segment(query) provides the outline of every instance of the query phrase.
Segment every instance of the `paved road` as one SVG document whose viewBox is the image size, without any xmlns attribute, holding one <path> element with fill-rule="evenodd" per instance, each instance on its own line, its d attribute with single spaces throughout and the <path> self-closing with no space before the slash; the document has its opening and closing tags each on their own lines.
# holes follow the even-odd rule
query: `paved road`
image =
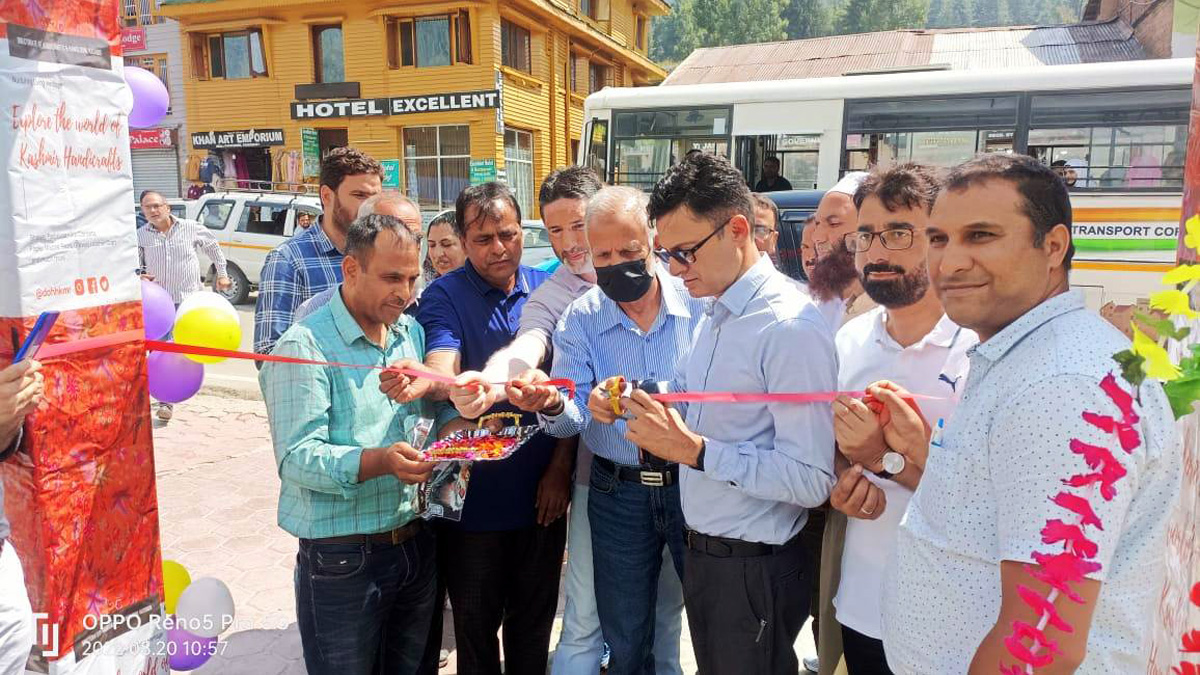
<svg viewBox="0 0 1200 675">
<path fill-rule="evenodd" d="M 181 562 L 194 578 L 217 577 L 230 587 L 237 611 L 234 627 L 221 638 L 221 652 L 196 671 L 200 675 L 303 675 L 304 670 L 295 616 L 294 592 L 292 585 L 296 540 L 276 526 L 276 507 L 279 485 L 263 402 L 204 392 L 177 406 L 174 420 L 154 431 L 162 558 Z M 695 673 L 695 665 L 685 623 L 680 657 L 686 673 Z M 799 655 L 813 655 L 812 634 L 806 626 L 795 646 Z M 561 629 L 562 597 L 551 643 L 556 642 Z M 456 673 L 455 652 L 441 675 Z M 448 614 L 446 648 L 455 647 Z"/>
</svg>

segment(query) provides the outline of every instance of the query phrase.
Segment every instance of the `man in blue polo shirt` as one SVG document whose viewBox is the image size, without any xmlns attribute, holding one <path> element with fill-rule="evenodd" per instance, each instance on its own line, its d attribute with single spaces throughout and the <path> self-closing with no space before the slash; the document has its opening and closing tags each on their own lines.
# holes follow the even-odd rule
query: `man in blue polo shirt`
<svg viewBox="0 0 1200 675">
<path fill-rule="evenodd" d="M 509 673 L 545 673 L 566 533 L 561 507 L 546 515 L 546 503 L 564 504 L 571 487 L 574 446 L 556 447 L 556 440 L 540 433 L 507 460 L 474 464 L 461 522 L 440 522 L 438 563 L 452 603 L 460 673 L 500 672 L 500 652 L 497 633 L 503 625 L 505 665 Z M 531 292 L 551 276 L 547 273 L 520 265 L 522 248 L 521 211 L 512 191 L 505 184 L 493 182 L 465 189 L 457 199 L 455 225 L 469 259 L 464 266 L 437 279 L 424 293 L 417 316 L 427 335 L 427 367 L 451 377 L 464 370 L 482 370 L 491 354 L 512 342 L 519 326 L 520 313 Z M 432 393 L 427 382 L 389 376 L 382 388 L 395 398 L 405 400 Z M 490 412 L 519 410 L 508 404 L 498 404 Z M 534 414 L 525 414 L 521 424 L 538 424 Z"/>
</svg>

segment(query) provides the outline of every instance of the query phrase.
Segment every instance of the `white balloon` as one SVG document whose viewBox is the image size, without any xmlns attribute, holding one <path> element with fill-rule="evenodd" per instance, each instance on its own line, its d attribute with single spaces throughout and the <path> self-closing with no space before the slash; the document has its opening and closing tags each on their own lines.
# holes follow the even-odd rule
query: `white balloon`
<svg viewBox="0 0 1200 675">
<path fill-rule="evenodd" d="M 234 605 L 231 593 L 226 585 L 216 578 L 204 577 L 192 581 L 184 590 L 177 601 L 175 626 L 200 637 L 217 637 L 231 626 L 234 620 Z"/>
<path fill-rule="evenodd" d="M 189 311 L 204 307 L 216 308 L 226 313 L 237 321 L 239 316 L 233 305 L 225 298 L 217 293 L 210 291 L 197 291 L 185 297 L 176 312 L 176 321 Z"/>
</svg>

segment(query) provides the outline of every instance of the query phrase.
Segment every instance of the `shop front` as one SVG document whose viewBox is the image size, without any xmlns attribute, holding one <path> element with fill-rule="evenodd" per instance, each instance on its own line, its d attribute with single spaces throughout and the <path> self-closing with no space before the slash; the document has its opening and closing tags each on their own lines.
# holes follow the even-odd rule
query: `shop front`
<svg viewBox="0 0 1200 675">
<path fill-rule="evenodd" d="M 133 180 L 135 197 L 147 189 L 159 192 L 168 198 L 176 198 L 181 196 L 180 169 L 177 144 L 174 130 L 169 128 L 130 129 L 130 142 Z"/>
<path fill-rule="evenodd" d="M 243 130 L 217 130 L 192 132 L 191 144 L 194 151 L 207 151 L 207 157 L 193 153 L 192 158 L 198 165 L 196 172 L 189 169 L 189 178 L 199 183 L 211 185 L 214 189 L 231 188 L 263 190 L 288 189 L 285 184 L 303 182 L 291 166 L 290 154 L 286 152 L 272 153 L 272 149 L 286 145 L 284 129 L 247 129 Z"/>
</svg>

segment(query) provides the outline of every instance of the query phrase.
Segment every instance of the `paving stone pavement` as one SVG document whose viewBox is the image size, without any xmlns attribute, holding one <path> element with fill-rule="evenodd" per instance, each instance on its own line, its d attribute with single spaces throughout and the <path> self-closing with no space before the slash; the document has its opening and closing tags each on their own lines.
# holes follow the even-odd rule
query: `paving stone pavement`
<svg viewBox="0 0 1200 675">
<path fill-rule="evenodd" d="M 276 507 L 279 485 L 263 402 L 205 392 L 175 407 L 174 420 L 154 430 L 159 513 L 163 558 L 176 560 L 188 569 L 193 579 L 213 576 L 229 585 L 237 611 L 234 626 L 221 637 L 221 651 L 193 673 L 200 675 L 304 675 L 292 582 L 297 540 L 276 525 Z M 685 673 L 695 673 L 695 665 L 685 623 L 681 655 Z M 447 613 L 445 647 L 452 650 L 450 663 L 438 675 L 457 673 L 450 617 Z M 797 643 L 798 654 L 814 654 L 810 632 L 806 627 Z M 563 602 L 561 594 L 551 644 L 556 643 L 560 631 Z"/>
</svg>

